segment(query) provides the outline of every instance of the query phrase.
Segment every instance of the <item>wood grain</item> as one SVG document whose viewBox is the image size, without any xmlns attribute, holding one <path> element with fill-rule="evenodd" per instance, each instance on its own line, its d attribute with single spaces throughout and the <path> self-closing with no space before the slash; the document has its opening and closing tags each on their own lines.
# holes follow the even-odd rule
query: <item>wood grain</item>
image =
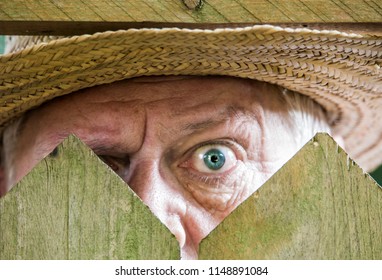
<svg viewBox="0 0 382 280">
<path fill-rule="evenodd" d="M 47 157 L 29 174 L 6 195 L 0 201 L 0 259 L 180 259 L 179 246 L 175 238 L 118 176 L 111 171 L 94 153 L 72 135 L 59 146 L 59 153 L 57 157 Z"/>
<path fill-rule="evenodd" d="M 342 149 L 326 134 L 319 134 L 308 143 L 295 156 L 252 196 L 241 205 L 200 244 L 200 259 L 382 259 L 382 189 L 350 159 Z M 71 137 L 59 145 L 59 154 L 55 157 L 47 157 L 8 194 L 0 200 L 0 259 L 179 259 L 178 244 L 174 237 L 124 183 L 85 146 L 77 138 Z"/>
<path fill-rule="evenodd" d="M 382 6 L 380 2 L 375 0 L 290 0 L 286 1 L 266 0 L 204 0 L 198 9 L 189 9 L 183 0 L 111 0 L 107 1 L 101 0 L 84 1 L 62 0 L 57 1 L 45 0 L 11 0 L 0 3 L 0 34 L 52 34 L 56 35 L 79 34 L 75 24 L 70 31 L 60 25 L 70 22 L 82 25 L 81 30 L 87 29 L 88 33 L 105 30 L 105 26 L 94 29 L 102 23 L 116 23 L 113 25 L 119 27 L 136 26 L 142 23 L 149 26 L 175 26 L 185 24 L 227 24 L 234 23 L 247 25 L 263 23 L 307 23 L 382 23 Z"/>
<path fill-rule="evenodd" d="M 200 245 L 200 259 L 382 259 L 382 189 L 350 159 L 342 149 L 326 134 L 319 134 L 308 143 L 285 165 L 253 195 L 241 205 L 216 228 Z"/>
<path fill-rule="evenodd" d="M 315 22 L 319 21 L 332 22 L 377 22 L 381 20 L 382 14 L 382 6 L 379 1 L 351 0 L 291 0 L 287 1 L 269 0 L 203 0 L 203 4 L 197 9 L 189 9 L 183 0 L 111 0 L 107 1 L 101 0 L 84 1 L 62 0 L 57 1 L 45 0 L 11 0 L 2 2 L 0 8 L 0 20 L 48 20 L 71 21 L 127 21 L 200 22 L 262 22 L 266 21 L 277 22 Z"/>
</svg>

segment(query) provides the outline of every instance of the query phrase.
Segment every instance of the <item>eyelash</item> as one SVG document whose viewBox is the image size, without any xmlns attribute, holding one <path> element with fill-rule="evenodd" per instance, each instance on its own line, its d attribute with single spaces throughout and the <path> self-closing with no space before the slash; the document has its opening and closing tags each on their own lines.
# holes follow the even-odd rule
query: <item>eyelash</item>
<svg viewBox="0 0 382 280">
<path fill-rule="evenodd" d="M 205 184 L 210 185 L 218 186 L 227 180 L 229 176 L 229 174 L 219 174 L 218 176 L 216 175 L 210 176 L 212 175 L 207 175 L 195 174 L 197 173 L 189 170 L 187 170 L 188 173 L 190 177 L 194 180 L 202 182 Z M 226 172 L 229 173 L 231 173 L 231 171 Z"/>
<path fill-rule="evenodd" d="M 224 139 L 220 139 L 202 142 L 184 152 L 182 157 L 181 163 L 176 166 L 183 169 L 192 180 L 202 182 L 208 185 L 218 186 L 229 179 L 233 170 L 236 169 L 236 166 L 229 170 L 222 173 L 214 174 L 204 174 L 195 170 L 191 168 L 185 168 L 181 166 L 191 159 L 192 154 L 196 152 L 200 148 L 205 146 L 222 145 L 227 147 L 233 150 L 238 161 L 243 160 L 242 154 L 244 150 L 241 146 L 235 139 L 229 138 Z M 122 175 L 123 168 L 120 166 L 129 166 L 129 161 L 128 157 L 122 158 L 106 155 L 98 155 L 101 159 L 105 163 L 118 174 Z"/>
<path fill-rule="evenodd" d="M 118 173 L 121 171 L 120 167 L 124 165 L 128 167 L 130 163 L 130 161 L 128 157 L 126 158 L 119 158 L 107 155 L 98 155 L 99 158 L 106 164 L 115 172 Z"/>
<path fill-rule="evenodd" d="M 227 146 L 231 148 L 235 149 L 237 145 L 237 144 L 232 143 L 234 142 L 236 143 L 235 139 L 229 138 L 219 139 L 207 141 L 200 143 L 188 150 L 183 154 L 186 155 L 193 152 L 194 152 L 198 149 L 205 146 L 212 145 L 222 145 Z"/>
<path fill-rule="evenodd" d="M 221 139 L 203 142 L 195 146 L 188 150 L 182 155 L 188 159 L 181 161 L 183 162 L 177 166 L 181 168 L 181 165 L 189 160 L 192 154 L 202 147 L 211 145 L 222 145 L 226 146 L 230 148 L 234 151 L 238 161 L 243 160 L 243 157 L 239 154 L 243 151 L 238 151 L 243 149 L 235 140 L 231 138 Z M 233 170 L 231 169 L 223 173 L 211 175 L 206 175 L 190 169 L 191 168 L 185 168 L 187 174 L 194 180 L 200 181 L 206 184 L 218 186 L 222 183 L 228 180 Z M 235 169 L 236 167 L 232 168 Z"/>
</svg>

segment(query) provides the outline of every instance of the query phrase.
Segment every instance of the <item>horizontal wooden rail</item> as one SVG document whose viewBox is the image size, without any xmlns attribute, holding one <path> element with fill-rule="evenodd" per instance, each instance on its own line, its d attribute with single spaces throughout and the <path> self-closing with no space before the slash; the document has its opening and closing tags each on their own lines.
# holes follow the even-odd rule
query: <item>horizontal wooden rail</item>
<svg viewBox="0 0 382 280">
<path fill-rule="evenodd" d="M 382 5 L 377 0 L 290 0 L 286 1 L 266 0 L 166 0 L 111 0 L 107 1 L 101 0 L 84 1 L 64 0 L 59 1 L 41 0 L 18 0 L 16 1 L 3 1 L 0 5 L 0 34 L 40 34 L 67 35 L 89 33 L 93 33 L 98 31 L 123 29 L 135 27 L 164 27 L 175 26 L 188 27 L 192 24 L 204 28 L 217 24 L 222 27 L 233 23 L 242 26 L 262 23 L 283 24 L 313 25 L 317 23 L 324 24 L 329 24 L 329 28 L 333 27 L 343 29 L 338 23 L 360 23 L 362 29 L 381 29 L 382 15 Z M 200 2 L 200 5 L 191 4 Z"/>
<path fill-rule="evenodd" d="M 123 21 L 188 22 L 298 22 L 377 22 L 381 21 L 382 13 L 380 1 L 374 0 L 279 0 L 188 0 L 110 0 L 106 1 L 102 0 L 83 1 L 69 0 L 54 1 L 48 0 L 11 0 L 2 2 L 0 6 L 0 20 L 29 20 L 90 21 Z M 194 1 L 196 5 L 189 4 Z"/>
</svg>

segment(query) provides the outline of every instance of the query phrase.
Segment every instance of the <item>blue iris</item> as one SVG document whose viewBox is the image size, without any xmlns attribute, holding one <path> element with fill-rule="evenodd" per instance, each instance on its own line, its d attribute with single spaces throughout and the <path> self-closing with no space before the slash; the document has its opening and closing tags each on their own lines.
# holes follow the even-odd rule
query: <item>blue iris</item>
<svg viewBox="0 0 382 280">
<path fill-rule="evenodd" d="M 203 155 L 203 158 L 204 162 L 209 169 L 213 170 L 217 170 L 223 167 L 224 164 L 226 159 L 225 160 L 225 155 L 219 150 L 214 148 L 209 150 Z"/>
</svg>

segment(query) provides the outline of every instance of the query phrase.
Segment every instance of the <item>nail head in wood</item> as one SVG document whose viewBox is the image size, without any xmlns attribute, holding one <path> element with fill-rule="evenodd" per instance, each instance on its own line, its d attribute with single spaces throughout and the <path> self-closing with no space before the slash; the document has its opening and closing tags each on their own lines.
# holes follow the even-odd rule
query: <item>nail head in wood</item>
<svg viewBox="0 0 382 280">
<path fill-rule="evenodd" d="M 182 0 L 186 7 L 191 10 L 200 10 L 202 8 L 203 4 L 203 0 Z"/>
</svg>

